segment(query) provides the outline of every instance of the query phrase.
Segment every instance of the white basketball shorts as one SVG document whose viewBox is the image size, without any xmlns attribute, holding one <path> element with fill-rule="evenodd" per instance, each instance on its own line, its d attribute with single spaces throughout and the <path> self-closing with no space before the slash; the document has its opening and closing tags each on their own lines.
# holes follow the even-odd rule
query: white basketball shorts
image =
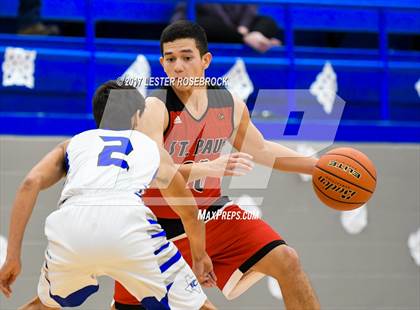
<svg viewBox="0 0 420 310">
<path fill-rule="evenodd" d="M 146 207 L 133 199 L 119 200 L 117 205 L 108 199 L 103 203 L 97 197 L 89 199 L 70 199 L 58 210 L 49 215 L 45 224 L 45 233 L 48 239 L 48 244 L 38 286 L 38 295 L 44 305 L 51 307 L 75 307 L 81 305 L 88 297 L 99 289 L 97 277 L 103 275 L 108 276 L 118 281 L 147 308 L 180 310 L 191 309 L 198 309 L 204 304 L 206 297 L 194 274 L 172 242 L 167 241 L 165 232 L 156 221 L 154 214 Z"/>
</svg>

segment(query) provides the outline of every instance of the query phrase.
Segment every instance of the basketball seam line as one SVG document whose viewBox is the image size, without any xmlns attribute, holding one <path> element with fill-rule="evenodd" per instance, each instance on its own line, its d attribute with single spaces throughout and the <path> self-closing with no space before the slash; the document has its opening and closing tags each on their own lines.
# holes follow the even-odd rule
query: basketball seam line
<svg viewBox="0 0 420 310">
<path fill-rule="evenodd" d="M 367 189 L 362 187 L 347 180 L 328 171 L 323 169 L 324 168 L 320 168 L 318 165 L 314 166 L 322 171 L 342 180 L 343 181 L 344 181 L 357 187 L 373 194 L 373 192 Z"/>
<path fill-rule="evenodd" d="M 366 167 L 357 160 L 349 156 L 341 154 L 335 153 L 328 153 L 324 155 L 336 155 L 345 157 L 353 160 L 361 166 L 375 181 L 376 183 L 376 177 L 373 176 L 367 168 L 366 170 Z"/>
<path fill-rule="evenodd" d="M 312 185 L 315 186 L 318 191 L 329 199 L 342 203 L 349 204 L 364 204 L 364 202 L 351 202 L 341 201 L 333 198 L 327 195 L 315 184 Z"/>
</svg>

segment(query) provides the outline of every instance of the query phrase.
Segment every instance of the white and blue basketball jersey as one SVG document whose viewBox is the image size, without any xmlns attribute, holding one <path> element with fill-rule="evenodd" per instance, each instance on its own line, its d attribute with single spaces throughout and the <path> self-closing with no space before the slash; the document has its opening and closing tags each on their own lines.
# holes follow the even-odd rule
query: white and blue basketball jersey
<svg viewBox="0 0 420 310">
<path fill-rule="evenodd" d="M 153 179 L 156 173 L 160 163 L 159 151 L 155 142 L 144 134 L 134 130 L 115 131 L 111 130 L 96 129 L 83 132 L 73 137 L 68 144 L 66 154 L 66 159 L 67 179 L 61 195 L 60 203 L 73 196 L 97 194 L 99 192 L 110 192 L 133 193 L 146 189 Z"/>
<path fill-rule="evenodd" d="M 148 187 L 155 175 L 160 163 L 159 149 L 155 142 L 140 132 L 130 130 L 116 131 L 96 129 L 84 132 L 72 138 L 67 147 L 67 180 L 62 193 L 60 208 L 49 215 L 45 223 L 45 234 L 48 240 L 48 245 L 38 285 L 38 296 L 44 305 L 55 308 L 80 306 L 87 298 L 99 289 L 97 276 L 108 276 L 123 284 L 129 292 L 150 309 L 181 310 L 189 309 L 199 310 L 207 298 L 195 276 L 174 244 L 166 239 L 166 235 L 152 212 L 135 193 Z"/>
</svg>

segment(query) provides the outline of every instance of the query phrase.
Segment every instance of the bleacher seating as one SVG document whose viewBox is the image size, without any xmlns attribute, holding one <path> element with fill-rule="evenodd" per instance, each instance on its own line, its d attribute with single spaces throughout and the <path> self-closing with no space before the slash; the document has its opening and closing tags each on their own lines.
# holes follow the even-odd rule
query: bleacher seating
<svg viewBox="0 0 420 310">
<path fill-rule="evenodd" d="M 389 49 L 387 36 L 391 33 L 410 35 L 420 35 L 420 2 L 411 0 L 399 1 L 299 0 L 291 1 L 273 0 L 245 1 L 259 4 L 261 13 L 273 16 L 284 31 L 284 46 L 261 55 L 239 44 L 211 44 L 211 50 L 215 57 L 208 74 L 212 76 L 223 75 L 239 56 L 243 58 L 256 89 L 273 88 L 285 88 L 308 89 L 327 59 L 331 62 L 338 77 L 338 93 L 347 103 L 340 129 L 337 134 L 338 140 L 381 141 L 420 141 L 420 99 L 414 88 L 416 81 L 420 79 L 420 51 L 405 51 Z M 37 50 L 35 81 L 35 90 L 22 87 L 0 87 L 0 133 L 13 134 L 73 134 L 94 125 L 90 116 L 90 101 L 94 88 L 102 82 L 120 76 L 139 54 L 144 54 L 150 62 L 153 76 L 164 76 L 157 59 L 160 55 L 159 42 L 143 40 L 95 38 L 95 23 L 102 21 L 124 21 L 152 23 L 163 23 L 169 18 L 174 6 L 174 1 L 103 0 L 43 0 L 42 15 L 45 20 L 64 20 L 85 22 L 86 28 L 86 37 L 41 37 L 0 34 L 0 59 L 8 46 L 20 47 Z M 375 34 L 378 41 L 376 48 L 336 48 L 301 46 L 294 44 L 294 34 L 300 30 L 316 33 L 331 31 Z M 10 0 L 0 6 L 0 17 L 16 17 L 18 0 Z M 257 123 L 266 130 L 270 130 L 270 123 L 259 119 Z M 248 101 L 251 105 L 256 96 L 256 91 Z M 274 129 L 269 137 L 279 138 Z M 189 1 L 193 4 L 207 1 Z M 222 2 L 246 2 L 229 0 Z"/>
</svg>

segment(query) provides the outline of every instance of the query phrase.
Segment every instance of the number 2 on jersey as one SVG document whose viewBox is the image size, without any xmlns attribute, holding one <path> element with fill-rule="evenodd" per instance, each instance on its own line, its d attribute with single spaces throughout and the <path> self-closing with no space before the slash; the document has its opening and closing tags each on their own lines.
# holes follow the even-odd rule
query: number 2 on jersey
<svg viewBox="0 0 420 310">
<path fill-rule="evenodd" d="M 128 155 L 132 152 L 133 148 L 130 141 L 128 137 L 106 136 L 101 136 L 101 139 L 105 142 L 111 142 L 118 141 L 122 144 L 118 145 L 105 145 L 102 151 L 98 157 L 98 166 L 108 166 L 113 165 L 118 167 L 129 170 L 129 166 L 126 160 L 118 158 L 113 158 L 112 155 L 114 153 L 118 153 Z"/>
</svg>

